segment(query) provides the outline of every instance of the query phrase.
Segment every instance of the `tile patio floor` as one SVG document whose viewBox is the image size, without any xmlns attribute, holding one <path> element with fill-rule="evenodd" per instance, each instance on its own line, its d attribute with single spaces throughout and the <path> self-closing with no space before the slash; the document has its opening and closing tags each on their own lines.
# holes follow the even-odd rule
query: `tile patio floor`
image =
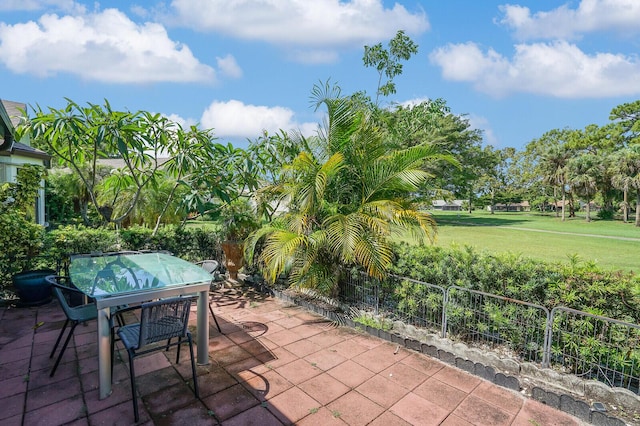
<svg viewBox="0 0 640 426">
<path fill-rule="evenodd" d="M 351 329 L 339 326 L 300 308 L 236 285 L 216 292 L 214 308 L 225 334 L 220 334 L 210 320 L 210 366 L 198 366 L 200 400 L 191 391 L 191 373 L 187 349 L 183 346 L 180 365 L 175 364 L 175 350 L 154 353 L 136 360 L 141 424 L 150 425 L 367 425 L 391 426 L 396 425 L 581 425 L 576 418 L 434 359 Z M 133 425 L 133 413 L 127 363 L 116 358 L 112 396 L 103 400 L 98 399 L 96 324 L 79 325 L 54 378 L 48 378 L 53 361 L 47 357 L 65 319 L 55 301 L 37 308 L 0 308 L 0 425 Z"/>
</svg>

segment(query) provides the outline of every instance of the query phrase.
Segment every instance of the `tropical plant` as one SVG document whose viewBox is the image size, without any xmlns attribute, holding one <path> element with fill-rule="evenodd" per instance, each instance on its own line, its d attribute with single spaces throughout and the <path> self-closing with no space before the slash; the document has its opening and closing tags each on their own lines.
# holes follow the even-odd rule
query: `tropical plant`
<svg viewBox="0 0 640 426">
<path fill-rule="evenodd" d="M 419 242 L 432 237 L 435 231 L 435 223 L 429 214 L 418 210 L 411 195 L 429 175 L 421 169 L 425 160 L 441 156 L 433 146 L 424 144 L 400 150 L 391 149 L 370 119 L 370 111 L 346 97 L 340 96 L 340 88 L 328 84 L 314 87 L 313 97 L 316 107 L 326 106 L 328 114 L 323 126 L 319 128 L 316 138 L 302 141 L 303 145 L 313 146 L 314 150 L 301 152 L 283 172 L 282 183 L 276 188 L 271 188 L 288 206 L 287 212 L 250 236 L 247 246 L 247 259 L 257 259 L 263 270 L 265 278 L 271 282 L 283 275 L 287 276 L 291 285 L 314 289 L 326 294 L 335 294 L 340 266 L 361 268 L 372 277 L 384 277 L 393 261 L 391 237 L 401 235 L 409 229 Z"/>
<path fill-rule="evenodd" d="M 585 218 L 587 222 L 591 221 L 590 210 L 590 204 L 596 194 L 598 189 L 597 182 L 604 173 L 604 167 L 601 159 L 592 154 L 583 154 L 569 160 L 567 164 L 568 176 L 568 182 L 577 195 L 585 197 L 585 209 L 586 213 Z"/>
<path fill-rule="evenodd" d="M 44 167 L 36 165 L 23 165 L 18 170 L 16 183 L 5 183 L 0 186 L 0 244 L 3 248 L 3 254 L 0 258 L 0 284 L 6 285 L 13 274 L 30 269 L 33 265 L 37 255 L 43 246 L 44 228 L 34 222 L 35 202 L 37 194 L 41 186 L 41 181 L 45 174 Z"/>
<path fill-rule="evenodd" d="M 561 145 L 550 145 L 542 155 L 540 162 L 541 169 L 545 181 L 554 187 L 554 200 L 556 189 L 560 189 L 562 206 L 562 220 L 566 220 L 566 213 L 565 209 L 566 201 L 567 167 L 567 163 L 571 155 L 570 151 Z M 553 138 L 558 137 L 553 131 L 547 134 Z M 556 203 L 556 217 L 557 215 L 557 201 Z"/>
</svg>

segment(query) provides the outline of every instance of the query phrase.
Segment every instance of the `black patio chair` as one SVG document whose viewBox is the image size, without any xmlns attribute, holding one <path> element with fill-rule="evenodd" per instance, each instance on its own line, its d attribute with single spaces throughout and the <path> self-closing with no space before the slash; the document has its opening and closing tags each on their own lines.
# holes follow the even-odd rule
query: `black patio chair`
<svg viewBox="0 0 640 426">
<path fill-rule="evenodd" d="M 217 284 L 215 284 L 215 275 L 218 270 L 219 266 L 219 262 L 215 260 L 210 259 L 206 259 L 195 263 L 197 265 L 201 266 L 205 271 L 209 272 L 212 276 L 212 282 L 210 287 L 209 310 L 214 320 L 216 325 L 219 332 L 222 333 L 221 328 L 214 313 L 212 305 L 213 301 L 212 302 L 211 292 L 217 290 Z"/>
<path fill-rule="evenodd" d="M 50 275 L 45 278 L 48 283 L 51 284 L 53 293 L 57 299 L 66 316 L 66 320 L 59 334 L 55 344 L 50 354 L 52 359 L 68 325 L 71 323 L 71 328 L 65 340 L 54 365 L 50 373 L 50 377 L 53 377 L 77 325 L 80 323 L 84 323 L 92 320 L 97 319 L 97 309 L 95 303 L 89 303 L 74 306 L 71 302 L 71 298 L 75 295 L 76 297 L 85 295 L 81 291 L 71 286 L 69 278 L 64 276 Z"/>
<path fill-rule="evenodd" d="M 117 329 L 117 334 L 128 353 L 133 400 L 135 421 L 139 422 L 139 417 L 135 379 L 134 360 L 138 356 L 161 350 L 166 350 L 171 346 L 177 346 L 176 363 L 179 363 L 180 349 L 183 339 L 187 339 L 189 346 L 193 379 L 194 395 L 199 399 L 199 395 L 192 339 L 188 326 L 189 317 L 192 298 L 175 297 L 173 298 L 144 303 L 138 307 L 132 307 L 118 311 L 122 313 L 135 309 L 140 309 L 140 323 L 125 325 Z M 112 339 L 112 360 L 114 357 L 114 344 Z M 172 338 L 177 338 L 176 342 L 171 342 Z"/>
</svg>

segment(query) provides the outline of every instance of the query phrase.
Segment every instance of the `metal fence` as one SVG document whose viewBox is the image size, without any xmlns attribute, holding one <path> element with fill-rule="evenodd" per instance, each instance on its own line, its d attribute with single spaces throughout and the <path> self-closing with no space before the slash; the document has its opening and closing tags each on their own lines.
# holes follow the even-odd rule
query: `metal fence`
<svg viewBox="0 0 640 426">
<path fill-rule="evenodd" d="M 522 361 L 533 362 L 584 378 L 598 380 L 612 387 L 622 387 L 640 395 L 640 325 L 625 322 L 559 306 L 549 311 L 546 307 L 501 296 L 455 286 L 446 288 L 398 276 L 391 276 L 385 281 L 374 280 L 364 274 L 345 271 L 341 277 L 339 297 L 340 301 L 360 311 L 367 311 L 379 318 L 394 319 L 439 333 L 442 337 L 446 337 L 507 354 Z"/>
</svg>

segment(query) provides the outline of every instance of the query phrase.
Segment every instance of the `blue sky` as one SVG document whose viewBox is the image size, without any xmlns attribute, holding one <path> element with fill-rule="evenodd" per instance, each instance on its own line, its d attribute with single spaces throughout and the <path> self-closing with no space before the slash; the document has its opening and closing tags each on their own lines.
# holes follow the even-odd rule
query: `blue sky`
<svg viewBox="0 0 640 426">
<path fill-rule="evenodd" d="M 404 65 L 404 73 L 396 79 L 397 93 L 383 100 L 385 104 L 444 98 L 454 114 L 466 114 L 473 127 L 483 130 L 485 143 L 501 148 L 511 146 L 519 149 L 548 130 L 567 127 L 581 129 L 590 124 L 606 125 L 612 107 L 640 99 L 640 0 L 523 1 L 463 0 L 384 1 L 378 0 L 178 0 L 153 1 L 3 0 L 0 5 L 0 98 L 44 107 L 63 108 L 67 97 L 80 104 L 109 102 L 114 109 L 143 110 L 161 113 L 181 123 L 213 128 L 218 141 L 243 146 L 265 131 L 298 129 L 311 135 L 323 116 L 311 108 L 309 101 L 313 85 L 330 79 L 340 85 L 345 95 L 361 89 L 375 97 L 378 73 L 362 64 L 363 45 L 386 44 L 401 28 L 419 45 L 419 53 Z"/>
</svg>

